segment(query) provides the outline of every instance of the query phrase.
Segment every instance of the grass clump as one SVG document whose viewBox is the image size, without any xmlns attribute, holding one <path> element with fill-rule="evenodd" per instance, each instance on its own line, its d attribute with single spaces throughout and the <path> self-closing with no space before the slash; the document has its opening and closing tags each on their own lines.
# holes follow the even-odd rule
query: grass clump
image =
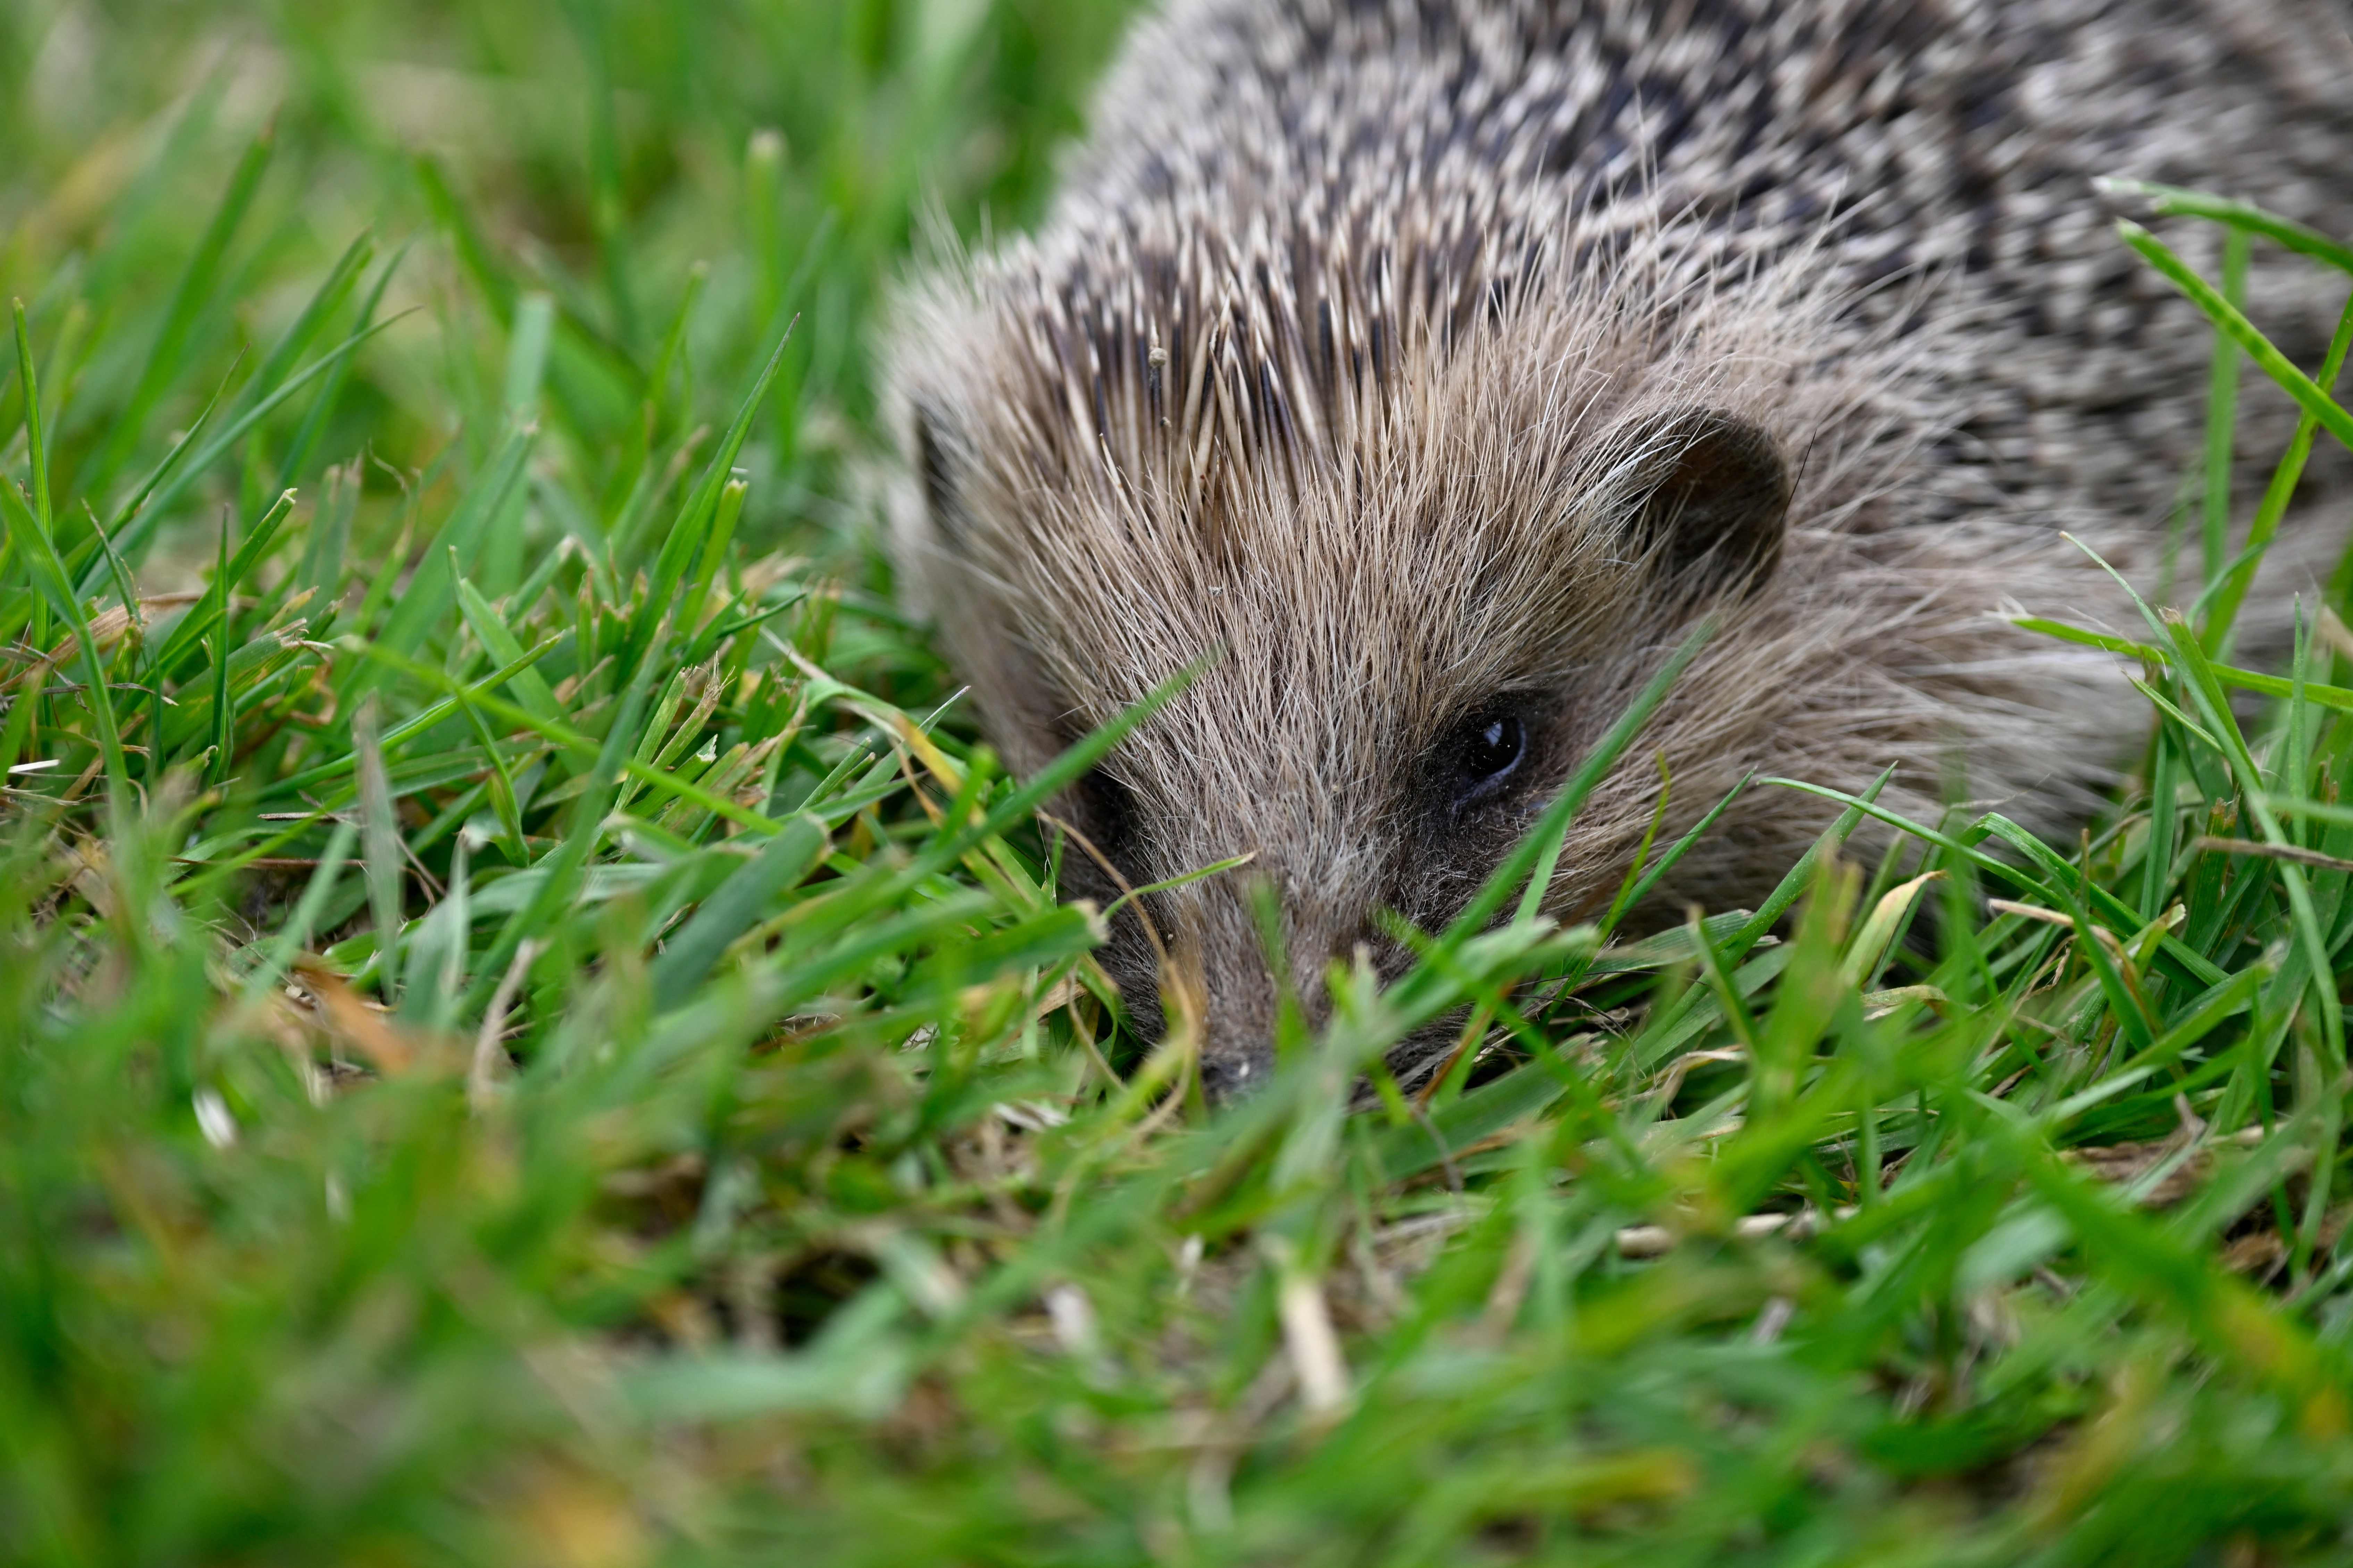
<svg viewBox="0 0 2353 1568">
<path fill-rule="evenodd" d="M 2131 790 L 2078 845 L 2043 846 L 1997 815 L 1912 824 L 1871 864 L 1841 851 L 1875 804 L 1859 795 L 1770 902 L 1633 944 L 1535 919 L 1520 890 L 1548 848 L 1540 833 L 1454 929 L 1397 985 L 1335 973 L 1333 1020 L 1257 1099 L 1211 1116 L 1190 1093 L 1183 1047 L 1134 1047 L 1030 810 L 1115 733 L 1033 781 L 1001 776 L 864 543 L 861 470 L 874 454 L 860 333 L 929 188 L 956 224 L 1027 210 L 1115 17 L 1074 5 L 654 6 L 20 7 L 0 21 L 1 291 L 19 298 L 0 395 L 0 1556 L 16 1563 L 291 1562 L 2326 1563 L 2353 1545 L 2353 1247 L 2345 1234 L 2343 951 L 2353 928 L 2353 687 L 2336 581 L 2282 670 L 2239 668 L 2228 632 L 2312 444 L 2353 431 L 2325 366 L 2290 366 L 2156 236 L 2125 236 L 2218 321 L 2217 463 L 2242 356 L 2299 399 L 2306 421 L 2243 524 L 2208 464 L 2202 577 L 2137 639 L 2044 626 L 2143 663 L 2152 734 Z M 1416 1024 L 1468 1006 L 1475 1047 L 1437 1084 L 1351 1110 L 1360 1075 Z M 2161 213 L 2345 268 L 2344 248 L 2224 202 L 2158 191 Z"/>
</svg>

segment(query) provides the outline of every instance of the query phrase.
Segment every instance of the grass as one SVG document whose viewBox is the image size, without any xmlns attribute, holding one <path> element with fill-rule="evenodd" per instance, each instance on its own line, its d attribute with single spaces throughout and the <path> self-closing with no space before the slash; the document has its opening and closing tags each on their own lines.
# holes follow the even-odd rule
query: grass
<svg viewBox="0 0 2353 1568">
<path fill-rule="evenodd" d="M 2047 625 L 2141 661 L 2152 721 L 2134 785 L 2079 843 L 2045 847 L 1994 815 L 1918 824 L 1873 863 L 1841 856 L 1862 796 L 1769 902 L 1631 945 L 1536 919 L 1520 891 L 1550 847 L 1540 831 L 1453 930 L 1396 986 L 1337 972 L 1327 1033 L 1291 1039 L 1269 1091 L 1213 1115 L 1189 1092 L 1183 1048 L 1136 1048 L 1089 957 L 1100 919 L 1053 897 L 1057 847 L 1029 816 L 1057 780 L 1003 777 L 870 550 L 865 323 L 920 226 L 1028 216 L 1118 17 L 1080 4 L 518 4 L 491 7 L 15 6 L 0 16 L 0 297 L 20 297 L 0 384 L 0 1559 L 14 1563 L 2337 1563 L 2353 1549 L 2353 1261 L 2341 975 L 2353 927 L 2353 660 L 2342 572 L 2284 669 L 2237 668 L 2228 630 L 2311 444 L 2353 433 L 2325 367 L 2281 362 L 2233 302 L 2246 247 L 2284 244 L 2345 271 L 2353 251 L 2214 199 L 2156 193 L 2165 231 L 2226 224 L 2225 277 L 2201 279 L 2147 230 L 2122 236 L 2219 322 L 2213 452 L 2189 458 L 2203 573 L 2132 642 Z M 1352 1085 L 1407 1028 L 1469 1003 L 1493 1035 L 1428 1095 L 1352 1110 Z M 2296 395 L 2306 419 L 2252 516 L 2231 513 L 2229 421 L 2242 364 Z"/>
</svg>

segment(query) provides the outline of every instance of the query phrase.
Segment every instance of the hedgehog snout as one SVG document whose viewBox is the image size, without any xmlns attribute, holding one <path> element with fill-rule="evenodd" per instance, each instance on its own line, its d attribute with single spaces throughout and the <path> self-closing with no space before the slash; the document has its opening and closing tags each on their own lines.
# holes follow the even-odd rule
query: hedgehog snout
<svg viewBox="0 0 2353 1568">
<path fill-rule="evenodd" d="M 1284 1007 L 1295 1007 L 1306 1038 L 1320 1037 L 1330 1015 L 1327 971 L 1363 946 L 1388 950 L 1371 928 L 1372 903 L 1329 897 L 1278 896 L 1282 952 L 1271 959 L 1257 901 L 1265 896 L 1240 878 L 1229 887 L 1206 890 L 1174 952 L 1172 985 L 1190 988 L 1189 997 L 1200 1032 L 1200 1068 L 1204 1092 L 1214 1103 L 1261 1090 L 1273 1076 L 1277 1061 L 1276 1040 Z"/>
</svg>

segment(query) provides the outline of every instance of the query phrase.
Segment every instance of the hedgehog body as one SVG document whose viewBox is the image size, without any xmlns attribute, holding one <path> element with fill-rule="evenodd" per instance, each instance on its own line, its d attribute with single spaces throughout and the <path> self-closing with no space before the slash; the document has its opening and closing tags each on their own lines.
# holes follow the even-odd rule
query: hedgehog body
<svg viewBox="0 0 2353 1568">
<path fill-rule="evenodd" d="M 2147 725 L 2116 660 L 2018 629 L 2005 608 L 2128 626 L 2124 599 L 2065 532 L 2154 586 L 2185 469 L 2199 449 L 2211 338 L 2198 314 L 2116 241 L 2093 181 L 2108 174 L 2214 189 L 2329 228 L 2353 199 L 2353 46 L 2323 0 L 1179 0 L 1134 32 L 1040 230 L 944 267 L 908 298 L 890 373 L 912 472 L 893 550 L 1011 765 L 1029 771 L 1193 662 L 1210 660 L 1198 683 L 1125 740 L 1060 809 L 1130 885 L 1251 854 L 1248 868 L 1147 897 L 1104 954 L 1133 1003 L 1151 996 L 1162 947 L 1205 1008 L 1204 1071 L 1214 1089 L 1245 1087 L 1268 1068 L 1278 991 L 1249 883 L 1271 889 L 1287 963 L 1310 1006 L 1334 959 L 1403 963 L 1380 910 L 1434 927 L 1459 908 L 1703 614 L 1720 629 L 1571 832 L 1546 906 L 1569 920 L 1609 902 L 1667 789 L 1664 834 L 1678 833 L 1750 774 L 1860 789 L 1894 763 L 1885 805 L 1933 824 L 1955 795 L 2061 832 L 2113 783 Z M 1786 789 L 1750 787 L 1652 895 L 1658 910 L 1753 901 L 1778 878 L 1834 808 Z M 2247 289 L 2257 321 L 2300 363 L 2316 363 L 2339 304 L 2305 264 L 2258 254 Z M 2336 460 L 2316 461 L 2284 537 L 2308 558 L 2352 485 Z M 2240 423 L 2250 452 L 2282 437 L 2291 411 L 2253 388 Z M 2220 241 L 2187 227 L 2172 237 L 2211 274 Z M 1115 880 L 1073 852 L 1074 881 L 1111 896 Z"/>
</svg>

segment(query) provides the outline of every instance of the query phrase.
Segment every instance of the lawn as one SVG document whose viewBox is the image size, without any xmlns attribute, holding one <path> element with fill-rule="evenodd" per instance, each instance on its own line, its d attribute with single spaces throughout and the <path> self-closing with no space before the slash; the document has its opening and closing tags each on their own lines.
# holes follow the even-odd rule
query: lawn
<svg viewBox="0 0 2353 1568">
<path fill-rule="evenodd" d="M 2247 576 L 2313 443 L 2353 440 L 2328 365 L 2289 367 L 2169 247 L 2202 224 L 2353 274 L 2353 250 L 2222 203 L 2171 195 L 2120 236 L 2219 322 L 2209 451 L 2149 456 L 2185 468 L 2177 603 L 2112 647 L 2145 681 L 2149 739 L 2109 814 L 2055 846 L 1974 809 L 1908 825 L 1884 856 L 1841 853 L 1873 802 L 1859 795 L 1768 902 L 1633 942 L 1535 917 L 1519 889 L 1577 805 L 1577 789 L 1398 983 L 1338 968 L 1324 1033 L 1290 1029 L 1275 1084 L 1239 1106 L 1203 1106 L 1181 1026 L 1142 1047 L 1091 955 L 1103 915 L 1054 896 L 1062 844 L 1032 812 L 1119 737 L 1114 726 L 1034 780 L 1004 775 L 873 547 L 883 444 L 866 363 L 873 324 L 914 256 L 1033 218 L 1123 13 L 1090 0 L 511 0 L 496 6 L 24 1 L 1 8 L 0 487 L 0 1562 L 11 1563 L 947 1563 L 2333 1564 L 2353 1560 L 2353 1239 L 2342 975 L 2353 931 L 2353 572 L 2327 583 L 2292 658 L 2247 668 L 2230 638 Z M 2287 452 L 2234 451 L 2232 389 L 2271 374 L 2307 412 Z M 1457 1069 L 1402 1089 L 1379 1065 L 1405 1032 L 1469 1009 Z M 1592 763 L 1640 755 L 1638 707 Z"/>
</svg>

